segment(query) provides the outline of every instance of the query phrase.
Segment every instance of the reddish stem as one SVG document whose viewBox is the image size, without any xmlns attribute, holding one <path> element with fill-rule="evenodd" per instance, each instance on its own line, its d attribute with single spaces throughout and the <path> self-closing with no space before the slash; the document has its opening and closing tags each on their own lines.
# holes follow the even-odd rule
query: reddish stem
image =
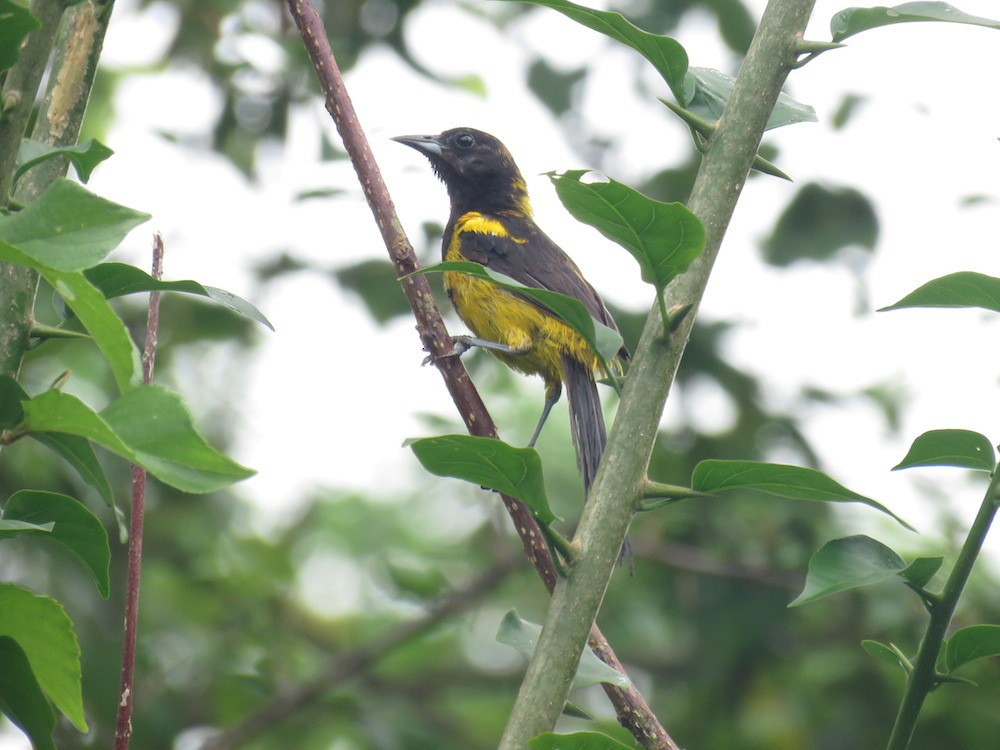
<svg viewBox="0 0 1000 750">
<path fill-rule="evenodd" d="M 144 504 L 146 473 L 140 466 L 132 465 L 132 485 L 130 531 L 128 551 L 128 574 L 121 676 L 114 745 L 114 750 L 127 750 L 132 733 L 132 715 L 134 692 L 134 672 L 142 548 Z M 150 291 L 144 351 L 142 355 L 143 381 L 146 386 L 152 382 L 158 324 L 160 292 Z M 154 236 L 152 274 L 156 280 L 161 280 L 164 250 L 162 238 L 158 233 Z"/>
</svg>

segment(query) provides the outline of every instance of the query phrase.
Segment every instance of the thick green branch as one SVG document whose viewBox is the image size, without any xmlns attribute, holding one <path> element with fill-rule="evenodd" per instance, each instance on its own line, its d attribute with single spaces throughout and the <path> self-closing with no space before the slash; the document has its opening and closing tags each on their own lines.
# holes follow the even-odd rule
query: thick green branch
<svg viewBox="0 0 1000 750">
<path fill-rule="evenodd" d="M 650 313 L 629 374 L 601 468 L 592 489 L 574 540 L 582 551 L 569 576 L 558 582 L 539 643 L 530 664 L 499 748 L 503 750 L 522 750 L 533 736 L 552 729 L 563 708 L 586 637 L 600 607 L 626 530 L 642 494 L 647 467 L 666 398 L 690 332 L 693 316 L 687 316 L 665 344 L 662 339 L 662 324 L 658 304 Z M 723 237 L 754 158 L 766 123 L 797 52 L 797 43 L 812 11 L 814 0 L 772 0 L 768 5 L 740 73 L 727 109 L 710 141 L 688 205 L 706 227 L 706 250 L 696 263 L 667 290 L 673 302 L 698 306 Z"/>
<path fill-rule="evenodd" d="M 31 137 L 48 145 L 71 145 L 76 143 L 92 86 L 110 14 L 111 2 L 99 3 L 89 0 L 74 6 L 62 16 L 63 0 L 35 3 L 33 9 L 43 22 L 43 29 L 29 36 L 28 44 L 18 65 L 29 63 L 44 69 L 60 17 L 62 21 L 55 44 L 56 50 L 45 95 Z M 0 299 L 5 301 L 0 307 L 0 374 L 16 376 L 27 348 L 33 321 L 33 306 L 38 281 L 36 273 L 27 268 L 0 263 Z M 67 172 L 68 162 L 63 159 L 50 159 L 31 169 L 19 181 L 13 198 L 20 204 L 27 204 L 39 196 L 53 181 Z M 13 68 L 4 93 L 16 85 L 23 104 L 26 99 L 29 112 L 41 75 L 40 71 L 25 71 L 15 76 Z M 8 133 L 19 144 L 25 127 L 22 122 L 20 131 Z M 9 189 L 9 174 L 4 172 L 3 194 Z M 37 44 L 38 49 L 27 56 L 31 44 Z M 5 160 L 11 159 L 8 153 L 2 155 Z"/>
<path fill-rule="evenodd" d="M 905 750 L 909 745 L 919 713 L 928 694 L 939 683 L 935 668 L 941 647 L 960 597 L 981 550 L 1000 503 L 1000 471 L 995 471 L 980 508 L 954 566 L 938 599 L 929 601 L 930 619 L 913 667 L 908 675 L 905 693 L 886 750 Z"/>
</svg>

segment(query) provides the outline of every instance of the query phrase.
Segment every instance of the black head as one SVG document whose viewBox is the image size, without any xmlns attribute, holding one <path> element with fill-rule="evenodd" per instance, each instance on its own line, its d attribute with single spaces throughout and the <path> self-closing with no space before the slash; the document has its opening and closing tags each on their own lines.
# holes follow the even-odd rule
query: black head
<svg viewBox="0 0 1000 750">
<path fill-rule="evenodd" d="M 468 210 L 488 211 L 507 210 L 527 210 L 527 194 L 525 184 L 511 154 L 498 139 L 484 132 L 470 128 L 455 128 L 435 136 L 417 135 L 392 138 L 419 151 L 427 157 L 435 172 L 446 185 L 454 210 L 464 212 Z"/>
</svg>

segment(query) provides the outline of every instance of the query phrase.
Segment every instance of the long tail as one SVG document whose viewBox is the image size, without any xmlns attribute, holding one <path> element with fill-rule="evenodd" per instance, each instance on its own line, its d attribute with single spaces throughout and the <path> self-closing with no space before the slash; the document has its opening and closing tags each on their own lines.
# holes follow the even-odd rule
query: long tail
<svg viewBox="0 0 1000 750">
<path fill-rule="evenodd" d="M 592 370 L 574 358 L 564 354 L 561 362 L 567 395 L 572 439 L 576 450 L 578 467 L 584 484 L 585 495 L 589 494 L 608 440 L 597 386 Z M 629 541 L 626 537 L 623 543 L 619 560 L 628 562 L 630 576 L 633 572 L 633 563 Z"/>
</svg>

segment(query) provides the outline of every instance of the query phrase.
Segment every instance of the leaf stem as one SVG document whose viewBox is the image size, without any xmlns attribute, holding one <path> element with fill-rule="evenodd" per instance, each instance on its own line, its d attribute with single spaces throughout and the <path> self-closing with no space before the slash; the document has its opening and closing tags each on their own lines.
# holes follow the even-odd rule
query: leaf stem
<svg viewBox="0 0 1000 750">
<path fill-rule="evenodd" d="M 995 470 L 979 510 L 952 570 L 938 599 L 929 607 L 929 621 L 918 651 L 913 670 L 908 674 L 906 688 L 887 746 L 887 750 L 904 750 L 909 746 L 920 710 L 929 692 L 941 682 L 936 672 L 936 663 L 945 637 L 959 599 L 975 564 L 1000 503 L 1000 472 Z"/>
</svg>

